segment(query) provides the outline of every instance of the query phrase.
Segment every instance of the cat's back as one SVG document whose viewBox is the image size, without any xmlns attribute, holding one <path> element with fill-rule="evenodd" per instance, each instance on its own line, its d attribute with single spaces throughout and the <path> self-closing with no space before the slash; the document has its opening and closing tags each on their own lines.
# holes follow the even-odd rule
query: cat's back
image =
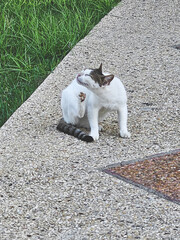
<svg viewBox="0 0 180 240">
<path fill-rule="evenodd" d="M 108 91 L 107 92 L 108 97 L 112 102 L 121 103 L 125 102 L 127 101 L 127 97 L 125 88 L 123 84 L 119 78 L 115 76 L 113 80 L 111 82 L 109 86 L 107 86 Z"/>
<path fill-rule="evenodd" d="M 115 76 L 113 80 L 111 82 L 109 86 L 111 91 L 114 93 L 116 92 L 119 93 L 126 93 L 125 88 L 122 82 L 119 78 Z"/>
</svg>

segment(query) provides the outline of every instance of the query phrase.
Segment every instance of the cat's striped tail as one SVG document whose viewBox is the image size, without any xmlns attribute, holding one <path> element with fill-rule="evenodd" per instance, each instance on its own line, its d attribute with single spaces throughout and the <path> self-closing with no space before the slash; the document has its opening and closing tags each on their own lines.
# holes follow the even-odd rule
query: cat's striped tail
<svg viewBox="0 0 180 240">
<path fill-rule="evenodd" d="M 90 142 L 94 141 L 93 137 L 92 137 L 88 135 L 84 132 L 77 128 L 71 124 L 66 123 L 63 118 L 59 121 L 59 122 L 57 126 L 57 129 L 62 132 L 67 133 L 65 134 L 71 135 L 81 140 L 86 142 Z"/>
</svg>

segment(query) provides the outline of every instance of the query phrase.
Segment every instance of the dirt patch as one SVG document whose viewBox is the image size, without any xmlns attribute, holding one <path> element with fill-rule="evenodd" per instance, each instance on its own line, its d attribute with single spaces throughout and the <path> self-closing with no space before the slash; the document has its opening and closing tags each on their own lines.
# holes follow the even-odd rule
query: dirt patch
<svg viewBox="0 0 180 240">
<path fill-rule="evenodd" d="M 103 171 L 107 173 L 136 185 L 137 186 L 145 189 L 149 191 L 157 194 L 162 197 L 180 204 L 180 149 L 172 152 L 158 155 L 150 156 L 146 158 L 138 160 L 134 160 L 127 163 L 122 163 L 107 167 Z"/>
</svg>

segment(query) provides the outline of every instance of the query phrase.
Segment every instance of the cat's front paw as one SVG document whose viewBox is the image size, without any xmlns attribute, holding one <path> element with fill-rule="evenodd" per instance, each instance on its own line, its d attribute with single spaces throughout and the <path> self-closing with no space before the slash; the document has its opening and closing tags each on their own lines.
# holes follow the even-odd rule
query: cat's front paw
<svg viewBox="0 0 180 240">
<path fill-rule="evenodd" d="M 123 138 L 130 138 L 131 135 L 130 132 L 121 130 L 120 132 L 120 136 Z"/>
<path fill-rule="evenodd" d="M 91 138 L 92 136 L 95 142 L 96 141 L 99 139 L 99 134 L 90 134 Z"/>
<path fill-rule="evenodd" d="M 80 92 L 79 97 L 80 101 L 83 102 L 85 100 L 86 96 L 86 94 L 82 92 Z"/>
</svg>

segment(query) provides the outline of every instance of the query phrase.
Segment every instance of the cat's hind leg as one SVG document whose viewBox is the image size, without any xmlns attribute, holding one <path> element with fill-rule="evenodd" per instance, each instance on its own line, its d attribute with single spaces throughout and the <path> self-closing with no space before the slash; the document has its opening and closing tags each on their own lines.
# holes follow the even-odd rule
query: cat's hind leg
<svg viewBox="0 0 180 240">
<path fill-rule="evenodd" d="M 85 113 L 85 102 L 86 94 L 81 92 L 79 94 L 74 96 L 72 101 L 69 102 L 68 109 L 68 113 L 69 117 L 67 118 L 71 119 L 71 123 L 75 125 L 77 124 L 78 126 L 80 119 L 82 119 L 84 117 Z"/>
<path fill-rule="evenodd" d="M 83 118 L 85 114 L 85 104 L 86 94 L 82 92 L 80 92 L 78 96 L 78 116 L 79 118 Z"/>
<path fill-rule="evenodd" d="M 84 117 L 85 113 L 85 104 L 86 94 L 81 92 L 80 92 L 73 94 L 67 89 L 62 92 L 61 106 L 63 114 L 63 119 L 64 117 L 65 122 L 75 125 L 78 125 L 80 119 Z"/>
<path fill-rule="evenodd" d="M 74 125 L 78 123 L 78 100 L 79 100 L 75 94 L 72 94 L 70 90 L 69 89 L 65 89 L 62 93 L 61 106 L 63 114 L 63 117 L 66 123 Z"/>
</svg>

